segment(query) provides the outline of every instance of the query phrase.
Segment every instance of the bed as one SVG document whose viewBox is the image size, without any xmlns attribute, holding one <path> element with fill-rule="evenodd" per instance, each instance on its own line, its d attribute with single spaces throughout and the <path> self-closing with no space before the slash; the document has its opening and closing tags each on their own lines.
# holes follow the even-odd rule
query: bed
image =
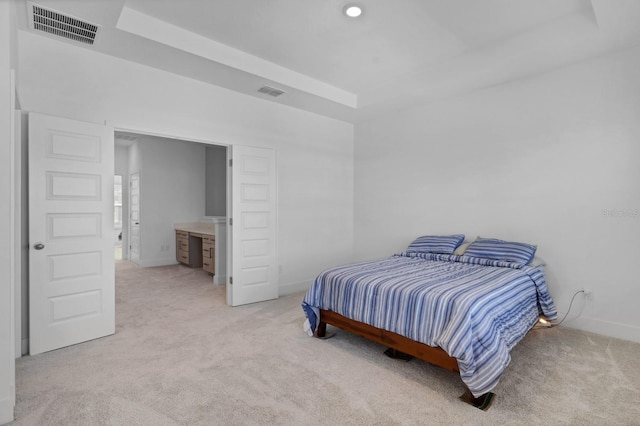
<svg viewBox="0 0 640 426">
<path fill-rule="evenodd" d="M 305 296 L 302 305 L 306 315 L 305 330 L 311 335 L 323 337 L 329 324 L 390 347 L 386 353 L 392 356 L 409 355 L 458 372 L 467 389 L 462 398 L 484 410 L 490 405 L 494 389 L 510 360 L 510 351 L 543 316 L 552 322 L 558 315 L 547 288 L 543 265 L 532 264 L 536 249 L 534 245 L 482 238 L 463 245 L 464 235 L 458 234 L 447 236 L 422 236 L 413 241 L 406 251 L 386 258 L 333 267 L 319 274 Z"/>
</svg>

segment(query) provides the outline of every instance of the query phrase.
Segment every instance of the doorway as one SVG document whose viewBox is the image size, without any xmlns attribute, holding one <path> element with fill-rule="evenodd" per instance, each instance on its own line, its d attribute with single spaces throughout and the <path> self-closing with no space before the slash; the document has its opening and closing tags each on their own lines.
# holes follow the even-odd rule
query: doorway
<svg viewBox="0 0 640 426">
<path fill-rule="evenodd" d="M 115 174 L 123 174 L 123 208 L 122 212 L 123 228 L 122 236 L 123 258 L 143 267 L 176 264 L 175 224 L 203 222 L 226 225 L 222 231 L 226 231 L 227 189 L 227 147 L 186 140 L 129 132 L 115 131 Z M 216 254 L 224 255 L 224 265 L 217 265 L 221 273 L 226 270 L 227 239 L 221 238 Z M 216 284 L 225 284 L 221 280 L 226 274 L 216 273 Z"/>
</svg>

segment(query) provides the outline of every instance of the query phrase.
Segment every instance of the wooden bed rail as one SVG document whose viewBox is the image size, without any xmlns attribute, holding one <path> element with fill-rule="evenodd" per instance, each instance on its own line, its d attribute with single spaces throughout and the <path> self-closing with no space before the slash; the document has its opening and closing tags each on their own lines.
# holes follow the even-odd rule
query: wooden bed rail
<svg viewBox="0 0 640 426">
<path fill-rule="evenodd" d="M 396 333 L 374 327 L 358 321 L 354 321 L 332 311 L 324 310 L 320 310 L 320 322 L 318 326 L 317 333 L 318 337 L 324 337 L 326 333 L 326 325 L 329 324 L 401 352 L 449 370 L 459 372 L 457 361 L 455 358 L 449 356 L 444 350 L 439 347 L 434 347 L 418 342 L 412 340 Z"/>
</svg>

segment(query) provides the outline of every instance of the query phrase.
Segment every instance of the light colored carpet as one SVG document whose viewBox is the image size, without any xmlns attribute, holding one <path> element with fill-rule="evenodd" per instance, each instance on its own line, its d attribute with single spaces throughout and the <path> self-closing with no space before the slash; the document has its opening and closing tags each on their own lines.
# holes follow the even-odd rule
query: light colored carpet
<svg viewBox="0 0 640 426">
<path fill-rule="evenodd" d="M 327 340 L 309 338 L 302 330 L 304 315 L 300 307 L 303 294 L 287 296 L 277 300 L 235 308 L 225 306 L 224 286 L 214 286 L 205 272 L 177 266 L 140 269 L 124 261 L 117 266 L 116 335 L 17 360 L 17 400 L 15 425 L 209 425 L 324 424 L 331 425 L 524 424 L 640 424 L 640 345 L 561 327 L 531 331 L 512 352 L 512 360 L 495 392 L 497 398 L 486 413 L 457 400 L 465 389 L 458 375 L 417 360 L 407 362 L 386 358 L 383 347 L 337 329 L 337 336 Z"/>
</svg>

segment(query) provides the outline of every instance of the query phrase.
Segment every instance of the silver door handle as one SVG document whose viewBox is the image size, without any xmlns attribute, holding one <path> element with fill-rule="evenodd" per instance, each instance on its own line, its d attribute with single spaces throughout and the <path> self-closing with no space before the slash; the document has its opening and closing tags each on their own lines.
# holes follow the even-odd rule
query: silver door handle
<svg viewBox="0 0 640 426">
<path fill-rule="evenodd" d="M 34 249 L 39 250 L 41 250 L 46 246 L 42 243 L 37 243 L 34 245 Z"/>
</svg>

